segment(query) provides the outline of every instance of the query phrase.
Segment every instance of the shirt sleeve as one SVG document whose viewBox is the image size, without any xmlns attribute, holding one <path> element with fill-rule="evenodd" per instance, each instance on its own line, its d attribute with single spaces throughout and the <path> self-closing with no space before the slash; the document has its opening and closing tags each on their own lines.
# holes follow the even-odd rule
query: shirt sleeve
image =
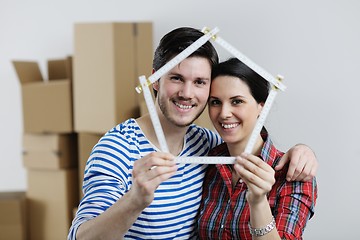
<svg viewBox="0 0 360 240">
<path fill-rule="evenodd" d="M 317 189 L 316 180 L 314 177 L 313 181 L 305 182 L 299 182 L 295 181 L 291 182 L 285 181 L 277 195 L 278 199 L 275 201 L 277 205 L 274 210 L 275 210 L 274 215 L 275 215 L 277 228 L 279 234 L 282 239 L 302 239 L 302 235 L 308 221 L 312 217 L 314 213 L 314 207 L 316 202 L 317 196 Z"/>
<path fill-rule="evenodd" d="M 80 225 L 85 222 L 94 218 L 104 212 L 120 198 L 124 195 L 128 188 L 128 181 L 130 173 L 130 164 L 129 155 L 118 146 L 115 147 L 114 144 L 119 144 L 118 141 L 114 141 L 109 138 L 104 138 L 94 148 L 89 158 L 85 169 L 83 189 L 84 193 L 84 197 L 81 201 L 78 209 L 69 231 L 68 240 L 76 240 L 76 233 Z"/>
</svg>

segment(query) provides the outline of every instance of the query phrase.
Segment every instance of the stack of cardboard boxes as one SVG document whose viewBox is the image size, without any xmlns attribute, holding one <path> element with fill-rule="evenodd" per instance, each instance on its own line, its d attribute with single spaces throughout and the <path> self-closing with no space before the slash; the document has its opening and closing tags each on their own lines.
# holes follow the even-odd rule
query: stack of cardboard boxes
<svg viewBox="0 0 360 240">
<path fill-rule="evenodd" d="M 14 66 L 21 84 L 23 108 L 24 127 L 23 144 L 23 163 L 27 170 L 28 180 L 28 187 L 26 193 L 27 226 L 29 231 L 23 239 L 37 240 L 58 239 L 66 239 L 76 206 L 82 196 L 82 181 L 86 162 L 93 147 L 104 133 L 126 119 L 139 117 L 142 95 L 136 93 L 135 88 L 138 84 L 138 75 L 151 75 L 153 47 L 152 23 L 148 22 L 135 23 L 129 22 L 120 23 L 87 23 L 75 24 L 74 31 L 74 57 L 48 61 L 48 80 L 44 81 L 39 67 L 36 62 L 23 61 L 13 61 Z M 17 195 L 10 198 L 14 202 L 21 202 Z"/>
<path fill-rule="evenodd" d="M 72 210 L 78 203 L 77 137 L 74 132 L 73 125 L 72 82 L 72 57 L 64 59 L 51 60 L 47 61 L 48 80 L 44 81 L 39 67 L 36 62 L 22 61 L 13 61 L 14 66 L 21 84 L 24 124 L 23 147 L 23 163 L 27 170 L 27 189 L 26 193 L 27 209 L 28 239 L 65 239 L 72 219 Z"/>
</svg>

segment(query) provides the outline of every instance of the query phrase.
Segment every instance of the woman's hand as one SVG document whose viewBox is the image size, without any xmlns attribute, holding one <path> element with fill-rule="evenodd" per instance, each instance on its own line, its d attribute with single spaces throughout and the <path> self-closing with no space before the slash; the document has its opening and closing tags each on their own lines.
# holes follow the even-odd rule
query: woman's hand
<svg viewBox="0 0 360 240">
<path fill-rule="evenodd" d="M 261 159 L 258 157 L 251 154 L 247 154 L 243 153 L 241 156 L 237 157 L 234 166 L 235 171 L 239 174 L 241 178 L 247 185 L 248 189 L 246 197 L 249 204 L 255 204 L 263 200 L 266 195 L 271 189 L 275 181 L 275 173 L 274 169 Z"/>
</svg>

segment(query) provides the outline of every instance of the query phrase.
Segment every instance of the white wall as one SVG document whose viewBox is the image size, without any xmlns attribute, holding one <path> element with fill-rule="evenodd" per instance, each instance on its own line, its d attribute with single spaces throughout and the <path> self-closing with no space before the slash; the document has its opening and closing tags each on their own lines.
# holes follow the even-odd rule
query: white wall
<svg viewBox="0 0 360 240">
<path fill-rule="evenodd" d="M 219 27 L 221 36 L 250 58 L 273 74 L 280 73 L 285 76 L 284 82 L 288 87 L 286 92 L 280 93 L 269 117 L 267 125 L 277 145 L 284 150 L 297 143 L 302 142 L 311 146 L 317 155 L 320 166 L 318 173 L 319 196 L 315 216 L 310 222 L 305 232 L 305 239 L 350 239 L 355 237 L 360 211 L 356 204 L 360 196 L 360 189 L 358 177 L 360 148 L 359 144 L 360 129 L 356 124 L 360 122 L 359 107 L 355 97 L 359 87 L 360 51 L 360 2 L 356 0 L 315 1 L 311 0 L 295 1 L 282 0 L 254 1 L 241 0 L 235 1 L 186 0 L 178 1 L 152 0 L 126 1 L 65 0 L 59 1 L 37 0 L 0 0 L 0 163 L 0 191 L 26 189 L 26 172 L 22 166 L 21 154 L 22 116 L 20 86 L 16 75 L 11 63 L 12 59 L 35 60 L 40 62 L 44 75 L 46 58 L 60 58 L 73 53 L 73 24 L 77 22 L 122 21 L 132 21 L 149 20 L 154 23 L 154 47 L 163 34 L 176 27 L 189 26 L 200 28 L 204 26 Z"/>
</svg>

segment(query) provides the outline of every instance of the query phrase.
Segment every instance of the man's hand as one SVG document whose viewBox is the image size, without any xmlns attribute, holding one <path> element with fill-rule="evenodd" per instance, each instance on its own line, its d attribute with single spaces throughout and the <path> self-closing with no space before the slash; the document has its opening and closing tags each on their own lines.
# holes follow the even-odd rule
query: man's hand
<svg viewBox="0 0 360 240">
<path fill-rule="evenodd" d="M 286 178 L 289 181 L 310 181 L 316 174 L 318 167 L 318 163 L 315 155 L 313 151 L 307 146 L 303 144 L 297 144 L 285 153 L 279 162 L 279 163 L 275 168 L 275 170 L 279 170 L 283 168 L 283 166 L 290 161 L 288 170 Z"/>
<path fill-rule="evenodd" d="M 148 206 L 152 202 L 154 197 L 154 193 L 158 186 L 164 181 L 168 179 L 175 174 L 177 170 L 177 166 L 173 160 L 174 156 L 168 153 L 158 152 L 153 152 L 142 158 L 135 161 L 132 176 L 133 174 L 133 184 L 132 188 L 129 192 L 133 199 L 134 203 L 137 203 L 144 208 Z"/>
</svg>

